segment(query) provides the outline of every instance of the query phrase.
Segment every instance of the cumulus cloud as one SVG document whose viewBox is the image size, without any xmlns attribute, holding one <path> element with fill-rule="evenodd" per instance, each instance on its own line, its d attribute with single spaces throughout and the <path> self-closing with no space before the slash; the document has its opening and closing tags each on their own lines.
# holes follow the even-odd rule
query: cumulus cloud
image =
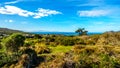
<svg viewBox="0 0 120 68">
<path fill-rule="evenodd" d="M 5 7 L 0 7 L 0 14 L 4 14 L 13 15 L 17 14 L 17 15 L 26 17 L 34 15 L 34 13 L 29 11 L 18 8 L 18 7 L 6 5 Z"/>
<path fill-rule="evenodd" d="M 105 16 L 109 14 L 110 12 L 111 11 L 103 10 L 90 10 L 86 11 L 78 11 L 79 16 L 84 17 L 94 17 Z"/>
<path fill-rule="evenodd" d="M 37 10 L 39 12 L 35 13 L 34 19 L 35 18 L 39 18 L 51 15 L 61 14 L 63 13 L 53 10 L 46 9 L 40 8 Z"/>
<path fill-rule="evenodd" d="M 22 9 L 15 6 L 6 5 L 5 7 L 0 7 L 0 14 L 14 15 L 19 15 L 20 16 L 27 17 L 32 16 L 34 18 L 39 18 L 51 15 L 61 14 L 61 12 L 53 10 L 40 8 L 36 11 L 38 12 L 33 12 L 25 10 Z"/>
</svg>

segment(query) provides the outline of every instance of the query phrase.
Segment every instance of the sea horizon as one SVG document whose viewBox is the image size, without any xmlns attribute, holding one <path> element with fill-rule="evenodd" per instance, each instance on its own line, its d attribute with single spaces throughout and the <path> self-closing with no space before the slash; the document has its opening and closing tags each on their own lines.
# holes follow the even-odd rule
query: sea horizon
<svg viewBox="0 0 120 68">
<path fill-rule="evenodd" d="M 74 36 L 78 35 L 78 33 L 72 32 L 51 32 L 47 31 L 45 32 L 31 32 L 29 33 L 38 34 L 43 34 L 41 35 L 45 34 L 56 35 L 61 35 L 70 36 Z M 88 32 L 87 35 L 88 35 L 101 34 L 105 32 Z"/>
</svg>

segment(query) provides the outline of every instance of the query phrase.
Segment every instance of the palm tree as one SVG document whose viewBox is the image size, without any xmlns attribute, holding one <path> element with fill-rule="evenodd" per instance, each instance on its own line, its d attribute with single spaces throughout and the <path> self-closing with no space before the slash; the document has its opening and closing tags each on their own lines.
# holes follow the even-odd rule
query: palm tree
<svg viewBox="0 0 120 68">
<path fill-rule="evenodd" d="M 88 30 L 87 32 L 84 28 L 78 28 L 75 32 L 79 34 L 80 35 L 87 35 Z"/>
</svg>

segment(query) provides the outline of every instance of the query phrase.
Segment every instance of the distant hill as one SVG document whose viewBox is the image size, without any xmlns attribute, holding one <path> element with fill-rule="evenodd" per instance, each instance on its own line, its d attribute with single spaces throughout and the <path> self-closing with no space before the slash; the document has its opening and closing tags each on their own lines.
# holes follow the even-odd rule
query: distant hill
<svg viewBox="0 0 120 68">
<path fill-rule="evenodd" d="M 17 30 L 10 29 L 6 28 L 0 28 L 0 33 L 10 34 L 13 33 L 25 33 L 25 32 Z"/>
</svg>

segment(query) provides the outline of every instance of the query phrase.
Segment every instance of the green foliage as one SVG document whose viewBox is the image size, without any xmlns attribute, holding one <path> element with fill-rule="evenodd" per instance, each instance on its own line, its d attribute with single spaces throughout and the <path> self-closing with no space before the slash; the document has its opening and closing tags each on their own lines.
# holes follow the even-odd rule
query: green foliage
<svg viewBox="0 0 120 68">
<path fill-rule="evenodd" d="M 38 42 L 40 41 L 37 39 L 27 39 L 26 37 L 24 46 L 28 46 L 26 45 L 30 46 L 28 45 L 33 46 Z"/>
<path fill-rule="evenodd" d="M 21 54 L 22 53 L 14 53 L 10 55 L 6 53 L 0 53 L 0 67 L 3 67 L 6 63 L 9 67 L 9 65 L 16 63 L 16 62 L 19 58 Z"/>
<path fill-rule="evenodd" d="M 0 42 L 0 49 L 4 48 L 3 47 Z"/>
<path fill-rule="evenodd" d="M 69 46 L 75 45 L 75 40 L 77 39 L 70 37 L 66 37 L 62 36 L 60 37 L 56 37 L 54 43 L 57 45 L 63 45 L 68 46 L 71 45 Z"/>
<path fill-rule="evenodd" d="M 13 34 L 5 39 L 3 41 L 3 45 L 7 46 L 6 47 L 6 50 L 9 51 L 14 51 L 12 52 L 17 51 L 18 51 L 19 47 L 22 46 L 23 46 L 25 38 L 25 37 L 20 34 L 16 33 L 14 34 Z"/>
<path fill-rule="evenodd" d="M 31 43 L 24 43 L 24 46 L 27 47 L 31 46 Z"/>
<path fill-rule="evenodd" d="M 24 38 L 22 35 L 18 34 L 14 34 L 5 39 L 3 39 L 2 45 L 0 45 L 2 49 L 0 49 L 0 67 L 7 68 L 38 68 L 70 68 L 68 67 L 75 68 L 119 68 L 120 66 L 120 32 L 106 32 L 106 33 L 99 35 L 93 35 L 89 36 L 85 35 L 79 36 L 71 36 L 53 35 L 33 35 L 32 34 L 33 38 Z M 4 46 L 6 46 L 7 52 L 4 51 Z M 9 50 L 12 53 L 8 53 Z M 24 42 L 25 39 L 25 44 Z M 39 37 L 40 36 L 42 37 Z"/>
<path fill-rule="evenodd" d="M 43 45 L 39 44 L 36 44 L 34 48 L 34 50 L 35 50 L 37 54 L 50 53 L 51 51 L 47 46 L 42 44 Z"/>
<path fill-rule="evenodd" d="M 79 34 L 80 35 L 87 35 L 88 30 L 87 32 L 84 28 L 78 28 L 75 32 Z"/>
<path fill-rule="evenodd" d="M 75 41 L 75 45 L 80 45 L 78 44 L 85 45 L 86 45 L 85 40 L 84 40 L 80 38 L 76 38 Z"/>
<path fill-rule="evenodd" d="M 89 67 L 92 68 L 96 67 L 94 68 L 100 68 L 98 67 L 103 68 L 112 68 L 119 67 L 120 66 L 120 62 L 118 61 L 120 61 L 118 57 L 115 57 L 115 55 L 119 55 L 120 53 L 117 52 L 116 54 L 116 49 L 119 49 L 120 47 L 119 45 L 119 47 L 109 46 L 101 46 L 103 45 L 99 46 L 87 46 L 89 45 L 85 46 L 77 45 L 79 46 L 74 46 L 73 50 L 75 54 L 74 56 L 74 60 L 78 63 L 76 63 L 78 68 L 80 67 L 83 68 Z"/>
<path fill-rule="evenodd" d="M 65 38 L 61 41 L 61 45 L 66 45 L 64 46 L 70 45 L 74 45 L 76 43 L 73 41 L 76 41 L 72 38 Z"/>
<path fill-rule="evenodd" d="M 63 53 L 69 52 L 72 48 L 72 46 L 61 46 L 63 45 L 59 46 L 61 45 L 54 47 L 48 47 L 50 48 L 52 52 L 51 51 L 52 54 Z"/>
<path fill-rule="evenodd" d="M 34 37 L 36 39 L 42 39 L 42 36 L 41 36 L 37 34 L 35 34 Z"/>
</svg>

